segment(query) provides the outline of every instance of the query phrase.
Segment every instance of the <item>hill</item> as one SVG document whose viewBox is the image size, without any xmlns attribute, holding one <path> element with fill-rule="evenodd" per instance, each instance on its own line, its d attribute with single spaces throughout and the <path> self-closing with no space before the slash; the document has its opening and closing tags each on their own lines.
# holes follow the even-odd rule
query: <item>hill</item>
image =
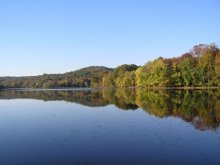
<svg viewBox="0 0 220 165">
<path fill-rule="evenodd" d="M 77 77 L 81 77 L 88 78 L 97 77 L 95 76 L 99 77 L 103 75 L 103 73 L 113 70 L 113 69 L 108 68 L 103 66 L 90 66 L 88 67 L 82 68 L 78 70 L 72 72 L 68 72 L 63 75 Z"/>
<path fill-rule="evenodd" d="M 97 83 L 101 82 L 103 75 L 113 70 L 113 69 L 101 66 L 89 66 L 91 67 L 86 67 L 72 72 L 68 72 L 63 74 L 45 74 L 37 76 L 33 76 L 15 77 L 0 77 L 0 86 L 7 88 L 46 88 L 67 87 L 89 87 L 98 85 Z M 91 81 L 94 80 L 94 82 Z"/>
</svg>

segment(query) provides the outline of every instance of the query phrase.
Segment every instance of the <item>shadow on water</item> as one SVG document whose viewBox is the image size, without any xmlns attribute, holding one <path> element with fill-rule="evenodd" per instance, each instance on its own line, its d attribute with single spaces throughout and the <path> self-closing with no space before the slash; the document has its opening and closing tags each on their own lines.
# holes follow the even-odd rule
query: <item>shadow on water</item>
<svg viewBox="0 0 220 165">
<path fill-rule="evenodd" d="M 81 90 L 44 90 L 4 90 L 0 91 L 0 99 L 35 99 L 47 101 L 63 101 L 72 102 L 83 105 L 91 107 L 97 107 L 106 106 L 112 104 L 122 110 L 135 110 L 140 108 L 149 114 L 156 116 L 159 118 L 170 117 L 177 117 L 183 119 L 184 121 L 192 123 L 194 127 L 200 130 L 213 130 L 217 129 L 220 123 L 220 91 L 216 90 L 161 90 L 129 89 L 125 89 L 121 88 L 119 89 L 113 89 L 93 90 L 89 89 Z"/>
</svg>

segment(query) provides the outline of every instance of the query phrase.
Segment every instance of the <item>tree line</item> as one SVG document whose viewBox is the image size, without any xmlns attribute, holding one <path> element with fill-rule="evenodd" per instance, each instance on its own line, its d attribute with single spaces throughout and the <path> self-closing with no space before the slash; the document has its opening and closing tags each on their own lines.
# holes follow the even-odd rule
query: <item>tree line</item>
<svg viewBox="0 0 220 165">
<path fill-rule="evenodd" d="M 153 61 L 148 62 L 143 66 L 139 67 L 132 65 L 123 65 L 109 72 L 103 76 L 102 81 L 102 86 L 118 86 L 127 87 L 131 86 L 144 87 L 201 87 L 220 86 L 220 50 L 216 44 L 213 43 L 209 45 L 200 44 L 193 47 L 193 49 L 179 57 L 173 58 L 164 58 L 160 57 Z"/>
<path fill-rule="evenodd" d="M 196 45 L 188 52 L 178 57 L 172 58 L 164 58 L 160 57 L 153 61 L 147 62 L 144 66 L 139 66 L 132 64 L 131 65 L 125 64 L 113 69 L 105 67 L 94 66 L 80 69 L 76 71 L 63 74 L 45 74 L 40 76 L 22 77 L 10 77 L 0 78 L 0 87 L 9 88 L 45 88 L 68 87 L 220 87 L 220 50 L 216 44 L 213 43 L 209 45 L 202 44 Z"/>
</svg>

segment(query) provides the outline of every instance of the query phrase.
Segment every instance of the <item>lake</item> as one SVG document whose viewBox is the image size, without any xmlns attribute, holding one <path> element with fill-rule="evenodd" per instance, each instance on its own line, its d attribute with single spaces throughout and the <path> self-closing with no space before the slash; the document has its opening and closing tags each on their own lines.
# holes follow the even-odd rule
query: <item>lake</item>
<svg viewBox="0 0 220 165">
<path fill-rule="evenodd" d="M 216 90 L 157 90 L 135 89 L 103 89 L 59 90 L 14 90 L 10 89 L 0 91 L 0 165 L 13 165 L 17 164 L 28 165 L 60 164 L 65 165 L 73 164 L 80 165 L 99 165 L 118 164 L 122 165 L 163 164 L 200 164 L 209 165 L 220 164 L 220 131 L 219 127 L 220 123 L 220 91 Z"/>
</svg>

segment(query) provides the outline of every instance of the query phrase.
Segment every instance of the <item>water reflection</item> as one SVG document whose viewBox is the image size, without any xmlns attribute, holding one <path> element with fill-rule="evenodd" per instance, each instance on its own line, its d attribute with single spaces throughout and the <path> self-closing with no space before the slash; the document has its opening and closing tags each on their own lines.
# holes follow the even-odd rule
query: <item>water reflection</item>
<svg viewBox="0 0 220 165">
<path fill-rule="evenodd" d="M 0 92 L 0 99 L 14 99 L 18 98 L 23 99 L 37 99 L 47 101 L 57 101 L 61 100 L 69 102 L 72 102 L 91 107 L 96 107 L 105 106 L 110 104 L 114 105 L 120 109 L 125 110 L 135 110 L 139 107 L 149 114 L 151 114 L 160 118 L 171 116 L 180 118 L 187 122 L 191 122 L 194 126 L 196 128 L 200 130 L 207 130 L 211 129 L 213 130 L 217 129 L 220 123 L 220 91 L 216 90 L 155 90 L 133 89 L 125 89 L 121 88 L 117 89 L 92 90 L 88 89 L 84 90 L 51 90 L 47 91 L 41 90 L 33 90 L 35 91 L 27 90 L 4 90 Z"/>
</svg>

